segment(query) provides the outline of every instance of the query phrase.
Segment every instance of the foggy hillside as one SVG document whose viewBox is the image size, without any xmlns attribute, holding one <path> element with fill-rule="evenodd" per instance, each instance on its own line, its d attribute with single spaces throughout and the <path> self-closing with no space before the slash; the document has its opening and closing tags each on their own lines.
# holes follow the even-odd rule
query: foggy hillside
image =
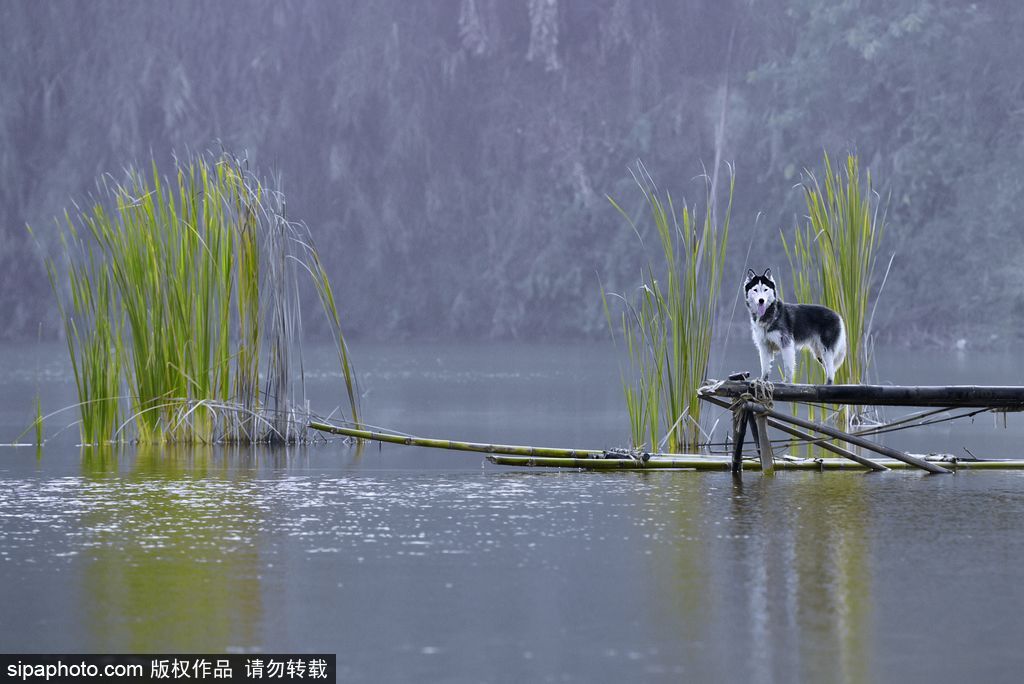
<svg viewBox="0 0 1024 684">
<path fill-rule="evenodd" d="M 752 239 L 751 266 L 789 273 L 778 232 L 790 233 L 801 212 L 801 195 L 793 189 L 804 168 L 820 169 L 823 150 L 840 155 L 856 149 L 889 207 L 881 264 L 897 253 L 876 320 L 884 335 L 998 344 L 1024 335 L 1024 241 L 1017 204 L 1024 193 L 1024 6 L 1014 2 L 754 0 L 462 0 L 342 2 L 49 2 L 4 0 L 0 8 L 0 304 L 4 336 L 35 336 L 40 322 L 55 335 L 57 315 L 38 251 L 24 229 L 30 223 L 47 249 L 57 240 L 54 216 L 89 192 L 99 174 L 218 146 L 248 156 L 260 173 L 280 175 L 292 218 L 307 221 L 324 252 L 349 334 L 358 337 L 566 338 L 606 334 L 597 279 L 618 292 L 635 286 L 643 257 L 636 237 L 604 196 L 639 211 L 641 199 L 627 168 L 641 158 L 660 186 L 691 200 L 703 199 L 697 175 L 719 155 L 737 170 L 728 272 L 739 279 Z"/>
</svg>

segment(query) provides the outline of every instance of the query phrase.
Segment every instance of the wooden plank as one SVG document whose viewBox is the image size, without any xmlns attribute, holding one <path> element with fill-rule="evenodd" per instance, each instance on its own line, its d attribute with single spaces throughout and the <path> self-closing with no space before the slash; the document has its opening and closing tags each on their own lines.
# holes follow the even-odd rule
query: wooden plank
<svg viewBox="0 0 1024 684">
<path fill-rule="evenodd" d="M 766 415 L 766 423 L 774 428 L 801 439 L 807 440 L 814 445 L 865 466 L 878 472 L 890 470 L 889 468 L 875 461 L 828 442 L 811 434 L 795 428 L 791 425 L 784 423 Z M 700 399 L 729 410 L 731 404 L 721 399 L 708 395 L 701 395 Z"/>
<path fill-rule="evenodd" d="M 759 452 L 761 467 L 763 472 L 773 472 L 774 468 L 774 455 L 768 434 L 767 427 L 766 418 L 764 414 L 755 414 L 754 418 L 757 429 L 758 439 L 760 448 Z"/>
<path fill-rule="evenodd" d="M 949 470 L 941 466 L 910 455 L 901 451 L 877 444 L 861 437 L 849 434 L 827 425 L 811 422 L 792 416 L 785 415 L 753 402 L 746 402 L 743 408 L 759 413 L 763 413 L 783 422 L 788 422 L 807 429 L 834 437 L 853 445 L 858 446 L 912 465 L 935 474 L 950 474 Z"/>
<path fill-rule="evenodd" d="M 813 385 L 778 383 L 773 385 L 772 397 L 774 401 L 810 402 L 849 405 L 944 407 L 1024 409 L 1024 386 L 912 386 L 868 385 Z M 700 393 L 735 399 L 750 391 L 751 383 L 744 381 L 725 381 L 707 384 Z"/>
</svg>

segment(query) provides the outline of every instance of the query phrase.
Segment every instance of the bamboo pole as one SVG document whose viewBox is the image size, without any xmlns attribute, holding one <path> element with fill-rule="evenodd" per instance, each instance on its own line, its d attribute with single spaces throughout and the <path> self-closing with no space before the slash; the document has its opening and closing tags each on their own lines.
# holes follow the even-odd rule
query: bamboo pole
<svg viewBox="0 0 1024 684">
<path fill-rule="evenodd" d="M 766 418 L 763 414 L 755 414 L 754 419 L 756 427 L 756 432 L 758 436 L 760 463 L 763 472 L 773 472 L 774 468 L 774 455 L 770 441 L 768 436 Z"/>
<path fill-rule="evenodd" d="M 788 422 L 807 429 L 831 436 L 846 442 L 912 465 L 935 474 L 946 474 L 951 473 L 948 469 L 898 450 L 878 444 L 857 436 L 849 434 L 823 424 L 810 422 L 793 416 L 788 416 L 753 402 L 746 402 L 744 406 L 746 410 L 763 413 L 784 422 Z"/>
<path fill-rule="evenodd" d="M 1024 386 L 900 386 L 878 385 L 814 385 L 779 383 L 773 385 L 772 395 L 775 401 L 811 402 L 834 404 L 857 405 L 880 405 L 960 408 L 991 408 L 1024 409 Z M 735 399 L 751 391 L 751 382 L 726 380 L 721 382 L 711 382 L 700 389 L 700 393 Z"/>
<path fill-rule="evenodd" d="M 828 442 L 811 434 L 797 429 L 792 426 L 777 420 L 769 416 L 765 416 L 766 423 L 774 428 L 801 439 L 807 440 L 821 448 L 858 463 L 878 472 L 890 470 L 889 468 L 875 461 Z M 727 410 L 731 405 L 723 400 L 707 394 L 702 394 L 699 398 Z"/>
<path fill-rule="evenodd" d="M 715 457 L 691 455 L 669 456 L 653 456 L 642 465 L 631 459 L 569 458 L 558 458 L 498 455 L 488 455 L 487 460 L 498 465 L 525 467 L 550 467 L 592 470 L 633 470 L 666 469 L 704 471 L 730 471 L 732 462 L 731 457 Z M 864 472 L 864 467 L 856 462 L 840 459 L 792 459 L 784 457 L 774 461 L 775 470 L 798 471 L 853 471 Z M 956 469 L 987 470 L 1024 470 L 1024 460 L 999 460 L 942 462 Z M 893 459 L 880 459 L 879 464 L 888 469 L 899 470 L 912 470 L 918 466 Z M 757 470 L 761 468 L 760 462 L 750 460 L 741 462 L 744 470 Z"/>
<path fill-rule="evenodd" d="M 525 456 L 538 456 L 556 458 L 583 458 L 598 459 L 606 453 L 602 450 L 551 448 L 511 445 L 502 445 L 424 438 L 336 426 L 312 420 L 309 425 L 310 429 L 361 439 L 415 446 L 465 451 Z"/>
<path fill-rule="evenodd" d="M 496 464 L 512 466 L 561 467 L 603 470 L 610 469 L 628 470 L 661 469 L 706 470 L 728 471 L 732 466 L 732 458 L 684 454 L 656 454 L 643 462 L 630 458 L 607 458 L 604 451 L 579 449 L 561 449 L 489 444 L 420 438 L 381 432 L 342 427 L 315 421 L 309 424 L 310 429 L 361 439 L 406 445 L 488 453 L 487 459 Z M 862 470 L 861 464 L 838 459 L 792 459 L 784 457 L 774 462 L 774 468 L 782 470 Z M 957 461 L 943 463 L 958 469 L 1024 469 L 1024 459 L 1017 460 Z M 907 469 L 920 466 L 893 459 L 883 459 L 874 464 L 882 468 Z M 755 470 L 761 468 L 761 464 L 754 461 L 740 461 L 742 469 Z M 766 416 L 768 424 L 772 424 L 771 416 Z"/>
<path fill-rule="evenodd" d="M 747 423 L 752 437 L 752 441 L 754 442 L 759 459 L 762 452 L 757 421 L 755 419 L 755 414 L 751 413 Z"/>
<path fill-rule="evenodd" d="M 731 471 L 734 473 L 742 473 L 742 451 L 748 422 L 750 418 L 750 411 L 742 407 L 734 409 L 733 416 L 734 429 L 733 438 L 734 443 L 732 456 Z"/>
</svg>

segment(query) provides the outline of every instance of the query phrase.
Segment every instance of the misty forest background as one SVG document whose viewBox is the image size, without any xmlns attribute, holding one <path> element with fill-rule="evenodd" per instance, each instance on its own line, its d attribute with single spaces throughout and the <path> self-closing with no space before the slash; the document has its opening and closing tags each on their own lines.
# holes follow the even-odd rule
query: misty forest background
<svg viewBox="0 0 1024 684">
<path fill-rule="evenodd" d="M 627 168 L 641 158 L 661 187 L 702 204 L 701 161 L 710 169 L 717 157 L 734 163 L 737 181 L 723 307 L 728 313 L 752 238 L 751 266 L 789 274 L 778 236 L 802 217 L 801 171 L 821 168 L 823 152 L 856 151 L 889 202 L 880 268 L 897 253 L 875 322 L 883 338 L 998 345 L 1024 337 L 1024 242 L 1019 211 L 1024 179 L 1024 5 L 1010 0 L 979 3 L 914 0 L 480 0 L 336 2 L 48 2 L 4 0 L 0 10 L 0 336 L 56 335 L 60 325 L 39 252 L 57 248 L 56 216 L 74 199 L 86 198 L 99 174 L 209 148 L 247 154 L 257 171 L 281 175 L 290 217 L 308 222 L 327 261 L 348 335 L 365 339 L 404 337 L 561 338 L 608 335 L 597 281 L 616 292 L 636 287 L 644 258 L 638 240 L 604 195 L 639 213 L 642 200 Z M 41 247 L 30 241 L 25 224 L 37 230 Z"/>
</svg>

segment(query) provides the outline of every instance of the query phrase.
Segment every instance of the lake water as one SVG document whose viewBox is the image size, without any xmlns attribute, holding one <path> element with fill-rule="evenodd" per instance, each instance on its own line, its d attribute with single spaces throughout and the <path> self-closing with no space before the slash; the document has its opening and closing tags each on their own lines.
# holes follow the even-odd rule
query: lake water
<svg viewBox="0 0 1024 684">
<path fill-rule="evenodd" d="M 292 450 L 129 448 L 112 457 L 83 456 L 73 429 L 52 437 L 43 449 L 0 447 L 0 646 L 5 652 L 139 652 L 300 651 L 337 653 L 342 682 L 894 681 L 905 682 L 1018 682 L 1024 667 L 1024 587 L 1024 472 L 979 472 L 936 477 L 901 470 L 882 474 L 783 472 L 769 478 L 750 471 L 737 483 L 728 473 L 547 471 L 503 468 L 486 463 L 478 455 L 395 446 L 353 447 L 334 442 Z M 615 359 L 604 345 L 357 346 L 367 421 L 418 435 L 485 441 L 601 448 L 627 442 Z M 60 345 L 0 348 L 0 438 L 11 441 L 30 420 L 37 388 L 47 411 L 72 402 L 72 387 Z M 1024 363 L 1019 356 L 879 352 L 878 377 L 890 383 L 1024 383 Z M 1006 428 L 987 417 L 897 435 L 889 442 L 911 450 L 1024 457 L 1024 417 L 1009 415 Z M 309 387 L 312 404 L 325 411 L 341 401 L 340 381 L 324 353 L 314 353 Z M 736 344 L 735 358 L 715 362 L 716 375 L 757 364 L 753 349 Z M 48 434 L 73 419 L 52 419 Z"/>
</svg>

